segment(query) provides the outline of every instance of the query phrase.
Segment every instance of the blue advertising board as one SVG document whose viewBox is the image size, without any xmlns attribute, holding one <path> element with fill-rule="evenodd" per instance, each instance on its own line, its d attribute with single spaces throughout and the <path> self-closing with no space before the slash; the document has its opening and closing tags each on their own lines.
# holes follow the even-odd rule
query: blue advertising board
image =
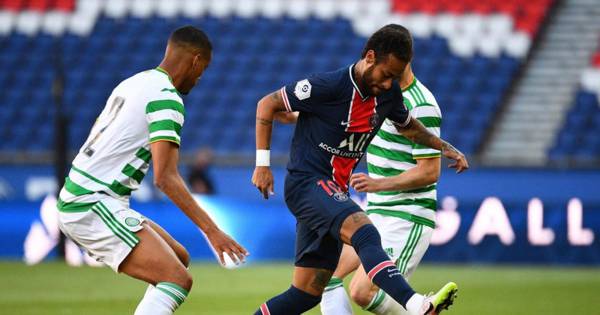
<svg viewBox="0 0 600 315">
<path fill-rule="evenodd" d="M 461 176 L 445 171 L 439 184 L 437 222 L 431 245 L 423 260 L 430 262 L 582 264 L 600 264 L 600 190 L 597 185 L 600 181 L 599 172 L 575 171 L 506 170 L 474 170 Z M 251 252 L 250 262 L 273 260 L 289 260 L 293 259 L 295 221 L 283 202 L 282 189 L 284 169 L 275 170 L 276 194 L 271 200 L 263 200 L 249 181 L 251 169 L 219 169 L 213 171 L 218 192 L 216 196 L 199 196 L 198 201 L 222 227 Z M 30 201 L 23 198 L 10 200 L 0 201 L 0 257 L 18 259 L 23 258 L 26 239 L 30 240 L 28 244 L 38 244 L 43 241 L 32 242 L 32 237 L 53 237 L 51 215 L 40 213 L 41 201 Z M 185 246 L 195 259 L 212 259 L 213 255 L 201 233 L 177 208 L 165 199 L 146 201 L 132 200 L 132 207 L 160 224 Z M 354 195 L 359 203 L 364 196 Z"/>
</svg>

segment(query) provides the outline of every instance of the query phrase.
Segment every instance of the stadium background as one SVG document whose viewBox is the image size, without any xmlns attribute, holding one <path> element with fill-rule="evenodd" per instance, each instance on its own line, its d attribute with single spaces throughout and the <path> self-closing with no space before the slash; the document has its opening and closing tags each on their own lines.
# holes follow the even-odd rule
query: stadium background
<svg viewBox="0 0 600 315">
<path fill-rule="evenodd" d="M 600 3 L 596 0 L 454 0 L 450 1 L 348 0 L 170 0 L 1 0 L 0 5 L 0 225 L 0 276 L 12 287 L 31 292 L 33 301 L 0 289 L 0 309 L 17 314 L 107 314 L 112 306 L 131 309 L 144 290 L 134 281 L 116 278 L 105 270 L 88 268 L 72 269 L 61 263 L 52 200 L 63 172 L 63 151 L 68 162 L 79 147 L 115 84 L 134 73 L 155 67 L 160 61 L 170 30 L 188 23 L 206 30 L 214 45 L 213 61 L 197 87 L 185 100 L 187 116 L 182 138 L 182 173 L 187 174 L 197 148 L 210 147 L 216 155 L 210 171 L 217 194 L 197 198 L 222 226 L 252 252 L 247 268 L 234 271 L 217 270 L 211 252 L 194 226 L 152 186 L 151 175 L 133 197 L 132 206 L 161 224 L 188 248 L 197 264 L 196 279 L 209 279 L 213 290 L 202 289 L 198 280 L 192 297 L 180 312 L 207 314 L 247 314 L 264 299 L 286 287 L 293 250 L 294 221 L 282 201 L 282 185 L 293 126 L 276 125 L 272 145 L 276 185 L 274 200 L 263 201 L 250 182 L 254 157 L 254 121 L 256 101 L 263 95 L 315 72 L 340 68 L 357 60 L 367 37 L 380 26 L 393 22 L 407 26 L 413 32 L 415 56 L 413 65 L 416 76 L 435 94 L 443 113 L 442 136 L 469 155 L 473 168 L 461 176 L 444 170 L 438 188 L 438 229 L 415 279 L 417 287 L 427 291 L 456 276 L 463 289 L 455 314 L 555 314 L 600 312 L 600 304 L 592 293 L 600 291 L 600 247 L 597 235 L 600 230 Z M 120 296 L 99 293 L 90 299 L 75 291 L 61 297 L 52 291 L 68 292 L 74 282 L 84 291 L 90 281 L 121 287 Z M 85 257 L 69 246 L 66 251 L 68 264 L 86 264 Z M 505 300 L 483 311 L 477 308 L 497 300 L 499 294 Z M 219 286 L 219 281 L 231 282 L 235 289 Z"/>
</svg>

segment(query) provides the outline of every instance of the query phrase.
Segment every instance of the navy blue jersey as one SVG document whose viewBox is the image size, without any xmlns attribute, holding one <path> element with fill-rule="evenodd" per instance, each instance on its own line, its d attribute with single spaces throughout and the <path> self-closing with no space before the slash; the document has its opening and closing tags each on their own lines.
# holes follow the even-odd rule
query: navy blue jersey
<svg viewBox="0 0 600 315">
<path fill-rule="evenodd" d="M 300 112 L 291 147 L 290 160 L 287 167 L 291 173 L 307 173 L 307 175 L 325 175 L 346 191 L 350 175 L 363 155 L 368 145 L 387 117 L 402 127 L 410 122 L 410 114 L 403 102 L 402 92 L 397 82 L 393 82 L 391 89 L 376 97 L 369 96 L 360 91 L 353 78 L 354 65 L 332 72 L 322 73 L 283 87 L 280 91 L 287 110 Z"/>
</svg>

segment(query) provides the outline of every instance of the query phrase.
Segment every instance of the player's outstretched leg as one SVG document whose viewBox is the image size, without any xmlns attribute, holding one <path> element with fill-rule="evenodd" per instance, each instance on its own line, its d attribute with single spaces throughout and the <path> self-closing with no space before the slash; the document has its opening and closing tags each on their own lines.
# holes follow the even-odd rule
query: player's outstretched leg
<svg viewBox="0 0 600 315">
<path fill-rule="evenodd" d="M 402 306 L 383 291 L 373 284 L 362 267 L 361 265 L 357 270 L 352 279 L 350 286 L 350 293 L 353 301 L 360 305 L 365 310 L 378 315 L 405 315 L 410 314 Z"/>
<path fill-rule="evenodd" d="M 137 279 L 139 279 L 155 286 L 155 289 L 149 290 L 139 304 L 134 315 L 171 315 L 182 304 L 192 286 L 192 280 L 191 276 L 184 265 L 170 246 L 157 232 L 152 229 L 148 223 L 144 223 L 144 228 L 136 233 L 140 241 L 137 245 L 119 267 L 119 271 Z"/>
<path fill-rule="evenodd" d="M 173 250 L 178 258 L 185 267 L 189 267 L 190 260 L 190 256 L 187 250 L 165 230 L 159 225 L 146 217 L 145 221 Z M 142 299 L 146 298 L 147 295 L 152 294 L 152 290 L 156 289 L 154 285 L 149 284 Z"/>
<path fill-rule="evenodd" d="M 294 272 L 294 276 L 292 286 L 286 291 L 279 295 L 274 297 L 261 305 L 259 309 L 253 314 L 257 315 L 299 315 L 311 309 L 319 304 L 324 289 L 332 275 L 332 271 L 317 268 L 295 267 Z"/>
<path fill-rule="evenodd" d="M 320 305 L 322 315 L 352 315 L 352 309 L 350 301 L 343 284 L 343 279 L 352 272 L 357 269 L 360 264 L 360 261 L 354 250 L 351 246 L 345 245 L 344 244 L 338 265 L 331 279 L 325 288 L 322 297 Z"/>
<path fill-rule="evenodd" d="M 381 239 L 377 230 L 364 212 L 355 212 L 344 219 L 340 230 L 340 234 L 342 241 L 353 246 L 360 259 L 369 279 L 404 307 L 411 314 L 437 314 L 432 312 L 432 308 L 436 308 L 432 304 L 430 299 L 426 300 L 424 296 L 416 293 L 405 280 L 395 265 L 389 258 L 381 246 Z"/>
</svg>

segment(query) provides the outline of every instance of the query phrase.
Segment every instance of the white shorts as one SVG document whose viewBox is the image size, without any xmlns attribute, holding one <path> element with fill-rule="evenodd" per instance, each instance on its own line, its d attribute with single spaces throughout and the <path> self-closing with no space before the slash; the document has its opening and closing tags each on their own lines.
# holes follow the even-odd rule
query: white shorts
<svg viewBox="0 0 600 315">
<path fill-rule="evenodd" d="M 119 266 L 140 240 L 135 233 L 143 228 L 142 223 L 145 219 L 141 214 L 129 208 L 127 204 L 111 197 L 106 196 L 92 206 L 89 211 L 77 212 L 59 212 L 59 226 L 65 235 L 83 248 L 93 258 L 111 267 L 117 273 Z"/>
<path fill-rule="evenodd" d="M 408 281 L 423 257 L 430 243 L 433 229 L 425 225 L 419 224 L 400 218 L 371 213 L 369 217 L 381 235 L 383 249 L 396 264 L 399 270 Z"/>
</svg>

